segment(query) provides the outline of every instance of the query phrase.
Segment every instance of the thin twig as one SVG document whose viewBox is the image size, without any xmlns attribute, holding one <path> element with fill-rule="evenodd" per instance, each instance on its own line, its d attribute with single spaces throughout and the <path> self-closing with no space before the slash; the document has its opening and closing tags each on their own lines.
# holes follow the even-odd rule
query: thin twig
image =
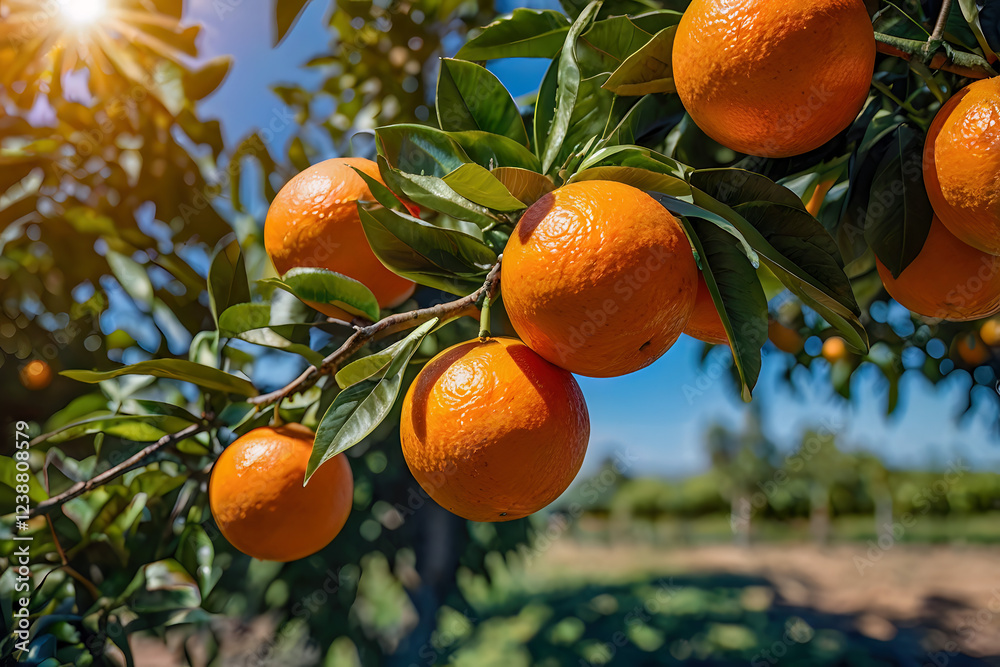
<svg viewBox="0 0 1000 667">
<path fill-rule="evenodd" d="M 367 326 L 356 328 L 355 332 L 340 347 L 325 358 L 319 366 L 311 366 L 289 384 L 275 391 L 250 398 L 248 402 L 258 405 L 270 405 L 291 395 L 306 390 L 312 386 L 324 375 L 333 373 L 339 368 L 340 364 L 362 348 L 367 342 L 419 326 L 435 317 L 452 318 L 474 313 L 481 297 L 495 293 L 499 280 L 501 256 L 489 272 L 483 285 L 474 292 L 457 300 L 421 309 L 392 315 Z"/>
<path fill-rule="evenodd" d="M 975 54 L 953 50 L 949 53 L 941 52 L 935 53 L 927 64 L 929 68 L 950 72 L 964 77 L 976 79 L 988 78 L 997 74 L 986 60 Z M 881 33 L 875 33 L 877 50 L 882 53 L 900 58 L 907 61 L 924 57 L 924 50 L 927 42 L 901 38 Z"/>
<path fill-rule="evenodd" d="M 129 458 L 88 480 L 75 484 L 65 491 L 40 503 L 31 509 L 29 513 L 30 517 L 46 514 L 54 508 L 104 484 L 118 476 L 142 465 L 145 460 L 161 449 L 172 444 L 193 436 L 209 428 L 207 424 L 200 423 L 189 426 L 175 433 L 164 436 L 157 441 L 147 446 Z"/>
<path fill-rule="evenodd" d="M 929 41 L 933 43 L 933 42 L 942 40 L 950 11 L 952 0 L 943 0 L 937 21 L 934 28 Z"/>
</svg>

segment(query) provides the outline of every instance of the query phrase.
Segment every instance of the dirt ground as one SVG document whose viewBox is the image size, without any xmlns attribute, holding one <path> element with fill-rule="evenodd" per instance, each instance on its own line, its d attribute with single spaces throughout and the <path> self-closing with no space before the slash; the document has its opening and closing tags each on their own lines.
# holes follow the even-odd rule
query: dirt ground
<svg viewBox="0 0 1000 667">
<path fill-rule="evenodd" d="M 1000 546 L 974 546 L 894 544 L 883 550 L 876 544 L 842 544 L 823 547 L 812 544 L 717 545 L 674 549 L 664 549 L 640 544 L 606 545 L 559 540 L 528 567 L 528 575 L 540 583 L 555 580 L 568 571 L 575 578 L 599 580 L 619 578 L 626 572 L 655 574 L 727 572 L 764 577 L 772 582 L 782 603 L 838 614 L 858 615 L 858 631 L 877 639 L 890 640 L 901 627 L 925 627 L 933 644 L 942 649 L 954 640 L 963 652 L 975 656 L 1000 656 Z"/>
</svg>

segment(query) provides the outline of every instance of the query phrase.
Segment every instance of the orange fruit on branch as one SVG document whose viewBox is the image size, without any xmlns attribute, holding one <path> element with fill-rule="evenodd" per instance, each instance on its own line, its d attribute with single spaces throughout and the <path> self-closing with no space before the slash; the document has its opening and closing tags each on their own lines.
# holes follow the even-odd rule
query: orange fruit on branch
<svg viewBox="0 0 1000 667">
<path fill-rule="evenodd" d="M 1000 346 L 1000 321 L 993 319 L 984 323 L 980 329 L 980 338 L 988 345 L 994 347 Z"/>
<path fill-rule="evenodd" d="M 287 424 L 282 426 L 257 428 L 239 438 L 225 449 L 213 467 L 209 489 L 209 497 L 212 514 L 221 532 L 232 545 L 242 552 L 258 559 L 286 562 L 306 557 L 320 550 L 333 540 L 346 523 L 353 501 L 353 477 L 349 463 L 342 453 L 325 462 L 312 476 L 308 486 L 302 486 L 314 439 L 313 432 L 300 424 Z"/>
<path fill-rule="evenodd" d="M 729 345 L 729 340 L 722 321 L 702 273 L 699 273 L 695 302 L 691 315 L 684 330 L 687 335 L 707 343 L 722 345 Z"/>
<path fill-rule="evenodd" d="M 985 252 L 1000 256 L 1000 77 L 977 81 L 965 87 L 943 105 L 930 126 L 924 149 L 924 181 L 934 212 L 948 230 L 962 241 Z"/>
<path fill-rule="evenodd" d="M 822 347 L 822 355 L 829 363 L 833 364 L 847 357 L 848 351 L 844 339 L 837 336 L 832 336 L 824 341 Z"/>
<path fill-rule="evenodd" d="M 808 152 L 831 140 L 854 120 L 868 96 L 877 51 L 873 28 L 862 0 L 804 0 L 796 3 L 785 0 L 692 0 L 677 27 L 672 54 L 673 76 L 682 104 L 697 125 L 712 138 L 735 151 L 766 157 L 785 157 Z"/>
<path fill-rule="evenodd" d="M 568 487 L 581 467 L 589 441 L 590 423 L 583 395 L 572 374 L 546 361 L 521 342 L 507 337 L 464 342 L 440 352 L 420 371 L 404 398 L 401 419 L 402 451 L 408 467 L 422 488 L 442 507 L 466 519 L 478 521 L 507 521 L 530 515 L 552 502 Z"/>
<path fill-rule="evenodd" d="M 992 358 L 992 351 L 982 339 L 975 332 L 960 335 L 955 344 L 958 354 L 962 361 L 970 367 L 977 367 L 984 364 Z"/>
<path fill-rule="evenodd" d="M 935 215 L 932 221 L 926 240 L 916 257 L 895 279 L 884 264 L 876 258 L 876 266 L 883 283 L 890 296 L 912 312 L 928 317 L 954 321 L 965 321 L 981 319 L 1000 311 L 1000 258 L 967 245 L 954 236 Z"/>
<path fill-rule="evenodd" d="M 525 212 L 505 246 L 501 271 L 502 298 L 513 327 L 524 342 L 544 358 L 572 372 L 593 377 L 619 376 L 646 367 L 670 348 L 683 331 L 694 306 L 698 274 L 690 243 L 677 219 L 650 196 L 630 185 L 608 181 L 585 181 L 566 185 L 542 197 Z"/>
<path fill-rule="evenodd" d="M 352 168 L 358 169 L 381 182 L 377 165 L 370 160 L 358 158 L 334 158 L 312 166 L 292 178 L 279 192 L 269 208 L 264 227 L 264 246 L 278 273 L 283 275 L 295 267 L 323 268 L 345 275 L 362 283 L 372 291 L 380 307 L 395 307 L 404 302 L 414 291 L 415 283 L 393 273 L 380 262 L 369 245 L 357 209 L 358 200 L 372 200 L 372 195 L 366 183 Z M 332 305 L 311 303 L 318 310 L 331 317 L 350 321 L 353 316 Z"/>
</svg>

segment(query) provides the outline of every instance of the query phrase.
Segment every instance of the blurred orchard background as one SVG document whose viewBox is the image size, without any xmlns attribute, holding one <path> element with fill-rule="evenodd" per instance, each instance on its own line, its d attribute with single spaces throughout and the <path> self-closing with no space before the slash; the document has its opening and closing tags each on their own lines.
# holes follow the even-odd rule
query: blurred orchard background
<svg viewBox="0 0 1000 667">
<path fill-rule="evenodd" d="M 824 323 L 782 294 L 770 302 L 771 317 L 791 330 L 782 350 L 768 342 L 754 402 L 745 405 L 733 387 L 730 352 L 685 337 L 659 362 L 635 375 L 605 380 L 579 378 L 591 411 L 593 434 L 584 471 L 567 494 L 541 515 L 508 524 L 472 524 L 451 516 L 425 498 L 405 468 L 391 424 L 349 452 L 356 477 L 355 509 L 343 533 L 319 555 L 288 564 L 254 561 L 230 548 L 205 513 L 191 516 L 208 472 L 169 482 L 172 462 L 192 453 L 165 452 L 153 478 L 132 472 L 53 518 L 33 518 L 34 641 L 22 664 L 221 665 L 336 665 L 835 664 L 1000 664 L 1000 456 L 996 350 L 978 338 L 980 324 L 931 326 L 875 290 L 858 296 L 877 345 L 867 357 L 823 358 Z M 205 282 L 213 249 L 232 233 L 242 246 L 251 279 L 274 275 L 260 240 L 269 198 L 296 172 L 327 157 L 374 154 L 371 128 L 395 122 L 432 122 L 438 57 L 453 55 L 475 29 L 516 8 L 561 9 L 556 2 L 440 0 L 3 0 L 0 4 L 0 379 L 5 457 L 13 452 L 15 422 L 28 421 L 33 436 L 90 413 L 96 402 L 143 400 L 149 383 L 122 378 L 91 387 L 56 375 L 68 368 L 106 368 L 160 356 L 196 357 L 209 306 Z M 139 448 L 129 437 L 83 437 L 37 450 L 53 489 L 88 478 Z M 259 389 L 279 388 L 307 365 L 298 354 L 234 343 L 233 354 L 255 355 Z M 548 61 L 511 58 L 488 66 L 528 108 Z M 673 154 L 694 167 L 729 165 L 738 157 L 688 126 Z M 194 563 L 180 583 L 128 585 L 148 563 Z M 6 517 L 0 586 L 5 627 L 11 629 L 13 523 Z M 184 405 L 195 389 L 189 384 L 158 383 L 158 400 Z M 13 469 L 5 458 L 0 489 L 7 513 Z M 936 17 L 937 3 L 908 3 L 911 15 Z M 2 657 L 15 664 L 9 636 Z M 421 289 L 421 304 L 441 297 Z M 678 102 L 669 127 L 684 117 Z M 654 3 L 681 10 L 685 2 Z"/>
</svg>

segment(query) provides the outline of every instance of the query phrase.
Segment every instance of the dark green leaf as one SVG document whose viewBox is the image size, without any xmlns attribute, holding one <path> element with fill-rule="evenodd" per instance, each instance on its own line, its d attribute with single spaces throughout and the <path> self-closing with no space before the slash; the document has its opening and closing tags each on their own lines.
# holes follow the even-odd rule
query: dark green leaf
<svg viewBox="0 0 1000 667">
<path fill-rule="evenodd" d="M 396 124 L 375 129 L 378 154 L 384 157 L 391 167 L 410 174 L 443 177 L 463 164 L 471 161 L 460 145 L 445 132 L 426 126 L 411 124 Z"/>
<path fill-rule="evenodd" d="M 528 146 L 528 137 L 519 111 L 512 97 L 495 75 L 480 65 L 460 60 L 446 58 L 441 60 L 441 67 L 437 85 L 436 109 L 441 129 L 447 131 L 460 131 L 477 130 L 505 136 L 524 146 Z"/>
<path fill-rule="evenodd" d="M 290 270 L 280 278 L 270 278 L 260 281 L 284 290 L 307 302 L 333 305 L 352 314 L 366 317 L 371 321 L 378 321 L 380 312 L 377 300 L 369 289 L 358 281 L 330 270 L 317 268 L 298 267 Z"/>
<path fill-rule="evenodd" d="M 562 47 L 570 22 L 564 14 L 553 10 L 537 10 L 518 8 L 509 16 L 501 18 L 485 27 L 478 35 L 471 39 L 459 50 L 456 57 L 466 60 L 478 61 L 512 57 L 553 58 Z"/>
<path fill-rule="evenodd" d="M 208 596 L 213 584 L 212 567 L 215 553 L 213 542 L 202 526 L 196 523 L 188 523 L 181 534 L 176 555 L 177 560 L 189 574 L 193 575 L 197 581 L 202 597 Z"/>
<path fill-rule="evenodd" d="M 922 135 L 905 124 L 897 129 L 892 144 L 880 163 L 873 179 L 864 230 L 865 238 L 876 255 L 896 278 L 912 262 L 923 247 L 934 214 L 924 186 L 922 166 L 923 152 Z"/>
<path fill-rule="evenodd" d="M 714 224 L 734 238 L 739 244 L 741 250 L 755 268 L 759 266 L 759 257 L 748 241 L 734 224 L 724 217 L 714 212 L 690 202 L 667 195 L 659 191 L 649 191 L 648 193 L 670 212 L 677 216 L 683 216 L 691 218 L 698 218 Z M 688 195 L 691 195 L 691 190 L 687 189 Z"/>
<path fill-rule="evenodd" d="M 582 76 L 576 48 L 577 41 L 582 33 L 591 23 L 601 6 L 600 0 L 593 0 L 580 15 L 567 32 L 558 67 L 558 88 L 556 98 L 555 113 L 545 135 L 544 150 L 542 157 L 542 173 L 548 173 L 553 166 L 562 151 L 564 142 L 567 138 L 579 98 Z M 585 99 L 585 103 L 594 101 Z"/>
<path fill-rule="evenodd" d="M 228 242 L 224 239 L 217 251 L 211 263 L 208 276 L 208 287 L 210 308 L 217 325 L 222 312 L 233 305 L 250 301 L 250 289 L 243 256 L 239 242 L 233 239 Z"/>
<path fill-rule="evenodd" d="M 125 375 L 146 375 L 188 382 L 205 388 L 252 397 L 258 393 L 250 382 L 220 370 L 181 359 L 159 359 L 141 362 L 109 371 L 70 370 L 61 372 L 61 374 L 75 380 L 91 384 Z"/>
<path fill-rule="evenodd" d="M 381 378 L 364 380 L 339 393 L 317 428 L 314 446 L 307 468 L 305 479 L 306 484 L 315 471 L 326 461 L 361 441 L 376 428 L 389 413 L 399 393 L 405 368 L 424 337 L 439 321 L 435 318 L 420 326 L 408 335 L 396 351 L 390 364 Z"/>
<path fill-rule="evenodd" d="M 498 167 L 517 167 L 540 172 L 541 166 L 536 156 L 522 145 L 504 136 L 495 135 L 480 131 L 449 132 L 448 135 L 458 143 L 472 161 L 484 167 L 491 169 Z"/>
<path fill-rule="evenodd" d="M 401 192 L 406 198 L 427 209 L 461 220 L 468 221 L 481 228 L 495 225 L 499 220 L 490 210 L 464 197 L 457 192 L 440 177 L 404 173 L 384 164 L 384 158 L 379 157 L 380 166 L 384 166 L 382 173 L 385 181 L 393 191 Z M 395 210 L 399 208 L 395 206 L 390 206 Z"/>
<path fill-rule="evenodd" d="M 761 370 L 761 349 L 768 336 L 767 300 L 755 270 L 733 237 L 713 223 L 692 218 L 682 219 L 702 264 L 702 273 L 730 341 L 730 346 L 742 384 L 741 395 L 748 402 Z"/>
<path fill-rule="evenodd" d="M 732 168 L 722 168 L 720 169 L 704 169 L 691 172 L 689 178 L 691 185 L 709 194 L 726 204 L 732 206 L 743 203 L 756 202 L 773 202 L 805 211 L 805 207 L 798 195 L 787 188 L 772 181 L 766 177 L 747 170 Z"/>
<path fill-rule="evenodd" d="M 453 190 L 473 202 L 497 211 L 514 211 L 524 209 L 525 205 L 513 196 L 501 182 L 488 170 L 474 163 L 468 163 L 458 168 L 443 179 Z"/>
<path fill-rule="evenodd" d="M 613 166 L 602 166 L 585 169 L 575 174 L 570 182 L 577 182 L 589 180 L 604 180 L 621 182 L 643 190 L 652 190 L 676 197 L 690 197 L 690 187 L 687 182 L 674 176 L 635 167 Z"/>
<path fill-rule="evenodd" d="M 632 96 L 659 93 L 672 93 L 676 90 L 673 82 L 671 58 L 670 58 L 676 26 L 671 26 L 660 31 L 648 42 L 624 61 L 604 84 L 604 88 L 622 96 Z"/>
</svg>

